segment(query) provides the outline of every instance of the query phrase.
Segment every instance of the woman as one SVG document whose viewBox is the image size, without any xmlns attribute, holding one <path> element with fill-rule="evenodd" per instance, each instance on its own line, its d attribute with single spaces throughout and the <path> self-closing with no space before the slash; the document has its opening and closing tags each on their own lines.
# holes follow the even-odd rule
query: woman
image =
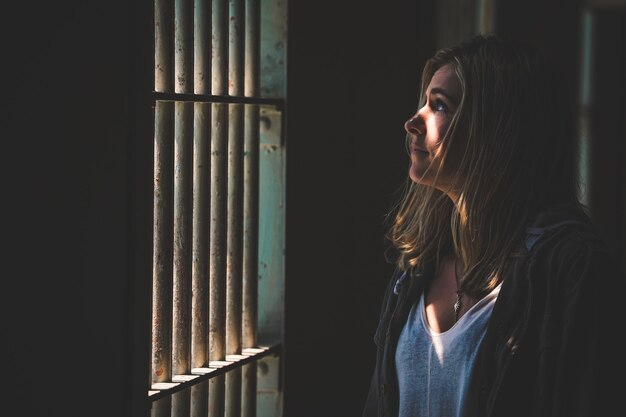
<svg viewBox="0 0 626 417">
<path fill-rule="evenodd" d="M 623 343 L 613 335 L 624 326 L 624 276 L 599 238 L 577 199 L 576 134 L 570 101 L 554 66 L 536 52 L 503 41 L 494 36 L 480 36 L 458 46 L 438 51 L 427 63 L 423 72 L 419 111 L 405 123 L 410 154 L 409 186 L 396 208 L 388 235 L 396 268 L 385 295 L 375 339 L 378 348 L 376 365 L 363 415 L 396 417 L 511 416 L 601 416 L 613 409 L 619 398 L 618 383 L 624 375 Z"/>
</svg>

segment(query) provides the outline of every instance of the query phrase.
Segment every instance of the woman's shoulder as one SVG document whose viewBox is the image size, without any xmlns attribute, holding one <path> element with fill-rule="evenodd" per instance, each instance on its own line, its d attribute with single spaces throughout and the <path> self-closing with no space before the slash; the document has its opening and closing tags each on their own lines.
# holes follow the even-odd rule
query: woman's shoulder
<svg viewBox="0 0 626 417">
<path fill-rule="evenodd" d="M 594 226 L 588 214 L 579 206 L 561 204 L 548 207 L 540 211 L 526 229 L 526 248 L 530 253 L 534 250 L 539 251 L 566 249 L 570 251 L 585 250 L 608 250 Z"/>
<path fill-rule="evenodd" d="M 558 207 L 539 214 L 534 224 L 527 229 L 527 236 L 534 237 L 533 243 L 528 249 L 530 257 L 535 265 L 535 270 L 541 269 L 546 277 L 554 279 L 557 286 L 571 288 L 578 286 L 584 281 L 611 282 L 615 279 L 622 281 L 624 276 L 613 253 L 598 232 L 590 218 L 583 210 L 575 207 Z"/>
</svg>

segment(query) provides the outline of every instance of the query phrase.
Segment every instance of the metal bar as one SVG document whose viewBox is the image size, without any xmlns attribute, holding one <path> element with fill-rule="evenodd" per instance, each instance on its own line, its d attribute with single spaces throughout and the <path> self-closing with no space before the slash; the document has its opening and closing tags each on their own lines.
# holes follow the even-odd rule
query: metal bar
<svg viewBox="0 0 626 417">
<path fill-rule="evenodd" d="M 243 105 L 229 105 L 228 181 L 227 234 L 227 274 L 226 297 L 226 355 L 241 353 L 242 289 L 242 274 L 243 232 L 242 228 L 243 210 Z M 226 375 L 226 417 L 239 417 L 241 400 L 241 371 L 234 371 Z"/>
<path fill-rule="evenodd" d="M 244 128 L 245 137 L 244 144 L 244 169 L 243 178 L 244 182 L 243 213 L 243 281 L 242 336 L 242 347 L 253 347 L 257 346 L 258 324 L 258 225 L 259 205 L 259 149 L 260 145 L 259 124 L 259 107 L 247 105 L 245 109 Z M 257 381 L 256 363 L 245 366 L 243 372 L 242 403 L 241 417 L 256 417 Z"/>
<path fill-rule="evenodd" d="M 191 379 L 184 376 L 176 383 L 169 383 L 154 385 L 149 393 L 149 400 L 153 402 L 158 401 L 159 399 L 168 397 L 175 393 L 183 390 L 217 378 L 224 375 L 234 369 L 243 367 L 255 363 L 268 356 L 280 356 L 282 351 L 282 344 L 278 344 L 266 347 L 252 348 L 243 349 L 243 354 L 235 360 L 231 360 L 215 362 L 211 362 L 209 367 L 203 368 L 192 369 Z"/>
<path fill-rule="evenodd" d="M 172 397 L 166 396 L 152 403 L 151 412 L 151 417 L 170 417 L 171 413 Z"/>
<path fill-rule="evenodd" d="M 225 408 L 224 413 L 225 417 L 241 417 L 241 401 L 242 397 L 241 368 L 237 368 L 229 372 L 225 376 Z"/>
<path fill-rule="evenodd" d="M 191 340 L 191 364 L 193 368 L 208 367 L 209 287 L 209 239 L 209 219 L 210 143 L 210 130 L 211 104 L 194 103 L 194 114 L 193 185 L 193 229 L 192 282 L 192 317 Z M 192 400 L 191 415 L 205 417 L 208 412 L 208 386 L 202 389 L 192 390 Z"/>
<path fill-rule="evenodd" d="M 209 245 L 210 257 L 210 310 L 209 333 L 209 357 L 210 361 L 224 360 L 225 354 L 226 305 L 225 301 L 226 291 L 226 245 L 227 171 L 228 109 L 226 104 L 212 104 L 211 157 L 211 164 L 210 241 Z M 224 379 L 221 377 L 211 381 L 209 391 L 209 415 L 213 417 L 221 417 L 223 413 Z"/>
<path fill-rule="evenodd" d="M 229 109 L 229 150 L 228 173 L 228 206 L 227 263 L 226 354 L 237 354 L 241 353 L 242 287 L 242 274 L 243 232 L 242 228 L 243 216 L 243 127 L 243 104 L 230 104 Z M 245 17 L 244 0 L 229 0 L 229 42 L 228 93 L 232 96 L 242 96 L 244 89 L 244 37 Z M 241 411 L 241 369 L 235 369 L 225 375 L 225 417 L 240 417 Z"/>
<path fill-rule="evenodd" d="M 248 97 L 258 97 L 260 93 L 260 4 L 259 0 L 246 0 L 245 7 L 245 56 L 244 87 L 244 95 Z"/>
<path fill-rule="evenodd" d="M 172 25 L 173 17 L 172 2 L 169 0 L 155 0 L 155 82 L 154 89 L 158 92 L 173 92 L 173 36 Z"/>
<path fill-rule="evenodd" d="M 242 347 L 256 347 L 258 336 L 258 251 L 259 197 L 259 155 L 260 145 L 259 122 L 260 118 L 258 106 L 246 106 L 244 130 L 245 134 L 244 145 L 244 168 L 243 179 L 244 183 L 243 242 L 243 284 Z"/>
<path fill-rule="evenodd" d="M 211 3 L 207 0 L 194 0 L 194 93 L 199 94 L 210 94 L 211 90 L 211 40 L 212 36 L 211 31 Z"/>
<path fill-rule="evenodd" d="M 224 95 L 228 94 L 228 62 L 229 58 L 228 39 L 229 34 L 228 15 L 228 0 L 213 0 L 212 5 L 212 92 L 213 95 Z"/>
<path fill-rule="evenodd" d="M 227 233 L 227 250 L 226 321 L 226 355 L 241 353 L 242 287 L 242 243 L 243 233 L 242 229 L 243 177 L 243 105 L 229 105 L 228 184 Z M 235 370 L 228 373 L 225 378 L 226 386 L 225 392 L 226 398 L 225 417 L 240 417 L 241 393 L 241 370 Z"/>
<path fill-rule="evenodd" d="M 194 26 L 194 17 L 193 0 L 175 0 L 175 43 L 174 47 L 175 53 L 175 93 L 193 93 L 194 89 L 193 87 L 194 75 L 193 69 L 194 65 L 193 59 L 194 46 L 193 42 Z"/>
<path fill-rule="evenodd" d="M 225 408 L 224 406 L 225 392 L 225 382 L 224 375 L 220 375 L 209 379 L 209 417 L 223 417 Z"/>
<path fill-rule="evenodd" d="M 208 414 L 208 398 L 209 396 L 208 392 L 209 386 L 207 381 L 203 381 L 191 387 L 191 404 L 190 417 L 206 417 Z"/>
<path fill-rule="evenodd" d="M 171 413 L 172 417 L 189 417 L 190 413 L 190 392 L 188 389 L 172 394 L 171 409 Z"/>
<path fill-rule="evenodd" d="M 254 104 L 275 106 L 279 110 L 283 110 L 285 103 L 284 99 L 280 98 L 245 97 L 239 96 L 240 97 L 221 95 L 186 94 L 172 93 L 156 92 L 151 94 L 155 101 L 179 101 L 202 102 L 225 103 Z"/>
<path fill-rule="evenodd" d="M 258 232 L 259 154 L 260 141 L 259 128 L 259 107 L 255 105 L 246 105 L 244 112 L 244 167 L 243 180 L 244 184 L 243 209 L 243 245 L 242 344 L 243 348 L 256 346 L 258 329 L 257 321 L 258 307 Z M 260 93 L 260 4 L 259 0 L 246 0 L 245 48 L 244 95 L 248 97 L 258 97 Z M 243 366 L 242 371 L 242 398 L 241 417 L 255 417 L 257 401 L 257 361 Z"/>
<path fill-rule="evenodd" d="M 209 333 L 210 341 L 209 360 L 225 360 L 225 326 L 226 312 L 225 299 L 226 291 L 225 287 L 226 281 L 226 241 L 227 173 L 228 151 L 227 147 L 228 133 L 227 105 L 221 104 L 212 104 L 211 155 L 210 241 L 209 245 L 210 255 L 210 320 Z"/>
<path fill-rule="evenodd" d="M 246 22 L 245 15 L 245 5 L 244 0 L 229 0 L 229 45 L 228 76 L 229 80 L 228 85 L 228 94 L 231 96 L 239 96 L 243 95 L 244 87 L 244 64 L 245 26 Z"/>
<path fill-rule="evenodd" d="M 578 164 L 578 169 L 580 181 L 579 194 L 579 199 L 585 206 L 590 207 L 591 185 L 591 178 L 590 174 L 592 161 L 591 156 L 591 117 L 590 112 L 592 104 L 593 59 L 594 29 L 594 16 L 592 10 L 584 9 L 582 13 L 581 31 L 580 60 L 579 97 L 578 96 L 579 108 L 579 113 Z"/>
<path fill-rule="evenodd" d="M 173 192 L 173 143 L 174 107 L 172 103 L 165 103 L 157 102 L 155 112 L 154 169 L 154 184 L 153 267 L 152 330 L 152 383 L 170 381 L 172 377 L 172 366 L 171 362 L 172 338 L 171 310 L 172 306 L 172 274 L 173 212 L 172 208 Z"/>
<path fill-rule="evenodd" d="M 190 340 L 191 332 L 191 294 L 192 216 L 192 171 L 193 127 L 193 103 L 175 102 L 174 172 L 174 229 L 173 308 L 173 326 L 172 347 L 173 375 L 180 375 L 189 374 L 191 370 L 190 352 L 191 348 Z M 189 391 L 174 396 L 172 400 L 172 416 L 188 417 L 189 413 Z"/>
<path fill-rule="evenodd" d="M 243 380 L 242 389 L 242 398 L 241 417 L 256 417 L 257 391 L 257 362 L 253 362 L 243 366 L 242 369 Z"/>
<path fill-rule="evenodd" d="M 494 31 L 494 18 L 495 14 L 494 5 L 494 0 L 478 0 L 477 5 L 477 33 L 489 33 Z"/>
<path fill-rule="evenodd" d="M 228 110 L 226 104 L 212 104 L 211 176 L 211 220 L 210 243 L 211 264 L 210 271 L 210 315 L 209 338 L 209 360 L 223 360 L 225 356 L 225 330 L 226 310 L 225 306 L 226 254 L 226 212 L 227 184 L 226 180 L 227 170 Z M 227 95 L 228 88 L 228 0 L 212 0 L 212 66 L 211 70 L 212 82 L 211 94 L 216 95 Z M 222 417 L 224 412 L 224 377 L 220 376 L 209 381 L 209 417 Z"/>
<path fill-rule="evenodd" d="M 244 237 L 243 260 L 243 298 L 242 343 L 243 347 L 254 347 L 257 343 L 258 326 L 257 321 L 258 307 L 258 239 L 259 193 L 259 151 L 260 147 L 259 120 L 259 106 L 247 105 L 245 109 L 244 126 L 244 220 L 243 231 Z M 245 55 L 245 95 L 255 97 L 260 94 L 260 6 L 258 0 L 246 0 L 246 32 Z"/>
</svg>

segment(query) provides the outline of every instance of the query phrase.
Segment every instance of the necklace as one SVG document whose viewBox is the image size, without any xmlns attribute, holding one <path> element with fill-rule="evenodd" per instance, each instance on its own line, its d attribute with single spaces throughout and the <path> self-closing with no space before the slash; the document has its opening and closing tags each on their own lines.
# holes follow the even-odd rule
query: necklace
<svg viewBox="0 0 626 417">
<path fill-rule="evenodd" d="M 458 320 L 459 312 L 461 308 L 462 304 L 461 303 L 461 292 L 459 289 L 459 281 L 457 272 L 457 268 L 458 256 L 455 260 L 454 264 L 455 280 L 457 289 L 456 290 L 456 300 L 453 306 L 455 317 L 455 324 Z"/>
</svg>

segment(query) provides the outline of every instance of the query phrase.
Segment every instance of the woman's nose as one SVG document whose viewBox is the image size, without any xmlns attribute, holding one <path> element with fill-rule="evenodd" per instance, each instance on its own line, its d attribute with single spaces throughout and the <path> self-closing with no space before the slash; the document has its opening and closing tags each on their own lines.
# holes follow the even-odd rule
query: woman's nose
<svg viewBox="0 0 626 417">
<path fill-rule="evenodd" d="M 420 117 L 418 112 L 406 121 L 404 126 L 406 131 L 411 134 L 416 135 L 420 135 L 424 134 L 424 125 L 421 117 Z"/>
</svg>

